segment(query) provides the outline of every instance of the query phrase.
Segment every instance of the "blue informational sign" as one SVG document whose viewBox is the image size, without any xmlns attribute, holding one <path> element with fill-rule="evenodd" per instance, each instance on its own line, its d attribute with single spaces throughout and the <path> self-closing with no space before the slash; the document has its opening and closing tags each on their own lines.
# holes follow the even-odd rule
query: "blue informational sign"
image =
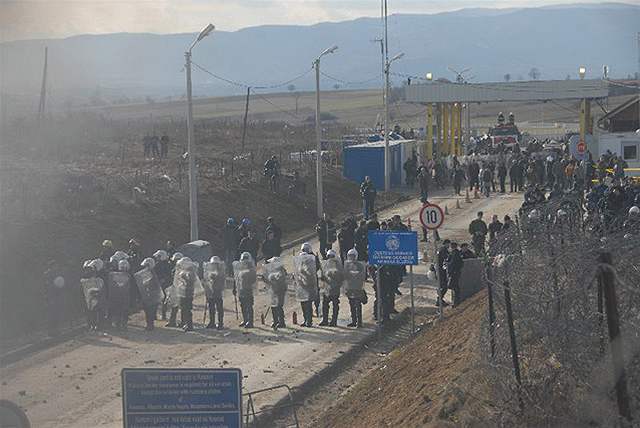
<svg viewBox="0 0 640 428">
<path fill-rule="evenodd" d="M 418 243 L 417 232 L 376 231 L 370 231 L 368 234 L 368 263 L 374 265 L 418 265 Z"/>
<path fill-rule="evenodd" d="M 122 369 L 123 407 L 123 420 L 125 428 L 140 428 L 144 427 L 165 428 L 171 427 L 192 428 L 218 427 L 239 428 L 242 423 L 242 390 L 241 385 L 242 375 L 240 369 L 151 369 Z"/>
</svg>

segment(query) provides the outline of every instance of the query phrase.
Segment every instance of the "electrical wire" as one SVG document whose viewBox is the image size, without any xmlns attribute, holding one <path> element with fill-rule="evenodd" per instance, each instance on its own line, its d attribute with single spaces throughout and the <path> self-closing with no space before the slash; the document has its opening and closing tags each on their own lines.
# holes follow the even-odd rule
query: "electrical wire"
<svg viewBox="0 0 640 428">
<path fill-rule="evenodd" d="M 343 84 L 347 86 L 361 85 L 375 81 L 380 79 L 380 75 L 361 81 L 346 81 L 328 74 L 320 70 L 320 74 L 325 77 L 329 79 Z"/>
</svg>

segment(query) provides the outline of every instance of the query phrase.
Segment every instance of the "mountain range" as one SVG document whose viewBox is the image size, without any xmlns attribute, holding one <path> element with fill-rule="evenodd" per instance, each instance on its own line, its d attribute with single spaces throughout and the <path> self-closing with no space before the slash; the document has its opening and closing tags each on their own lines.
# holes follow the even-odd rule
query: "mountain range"
<svg viewBox="0 0 640 428">
<path fill-rule="evenodd" d="M 473 82 L 502 80 L 507 73 L 514 80 L 528 80 L 530 70 L 537 67 L 541 79 L 577 78 L 577 68 L 583 64 L 588 69 L 587 78 L 599 78 L 604 64 L 608 65 L 611 77 L 625 77 L 638 71 L 640 6 L 616 3 L 606 3 L 515 9 L 464 9 L 453 12 L 425 15 L 395 14 L 388 18 L 390 56 L 403 52 L 405 57 L 392 64 L 393 82 L 398 85 L 410 76 L 423 76 L 428 70 L 437 78 L 456 79 L 449 67 L 457 70 L 471 68 L 464 76 Z M 246 90 L 241 84 L 256 86 L 278 85 L 302 74 L 301 78 L 290 83 L 302 90 L 313 88 L 314 80 L 311 63 L 327 47 L 339 45 L 338 51 L 322 58 L 322 87 L 358 88 L 379 86 L 381 81 L 381 63 L 380 44 L 372 41 L 382 36 L 382 24 L 380 18 L 360 18 L 354 20 L 305 26 L 291 25 L 265 25 L 229 32 L 215 31 L 194 48 L 193 61 L 216 76 L 194 68 L 194 93 L 201 96 L 240 94 Z M 184 52 L 197 34 L 157 34 L 119 33 L 100 35 L 81 35 L 60 39 L 14 41 L 0 44 L 0 91 L 8 97 L 38 97 L 41 83 L 44 46 L 48 47 L 48 92 L 60 103 L 68 97 L 98 95 L 107 98 L 146 96 L 180 96 L 184 94 Z M 264 91 L 287 91 L 287 83 Z M 237 83 L 224 82 L 220 77 Z"/>
</svg>

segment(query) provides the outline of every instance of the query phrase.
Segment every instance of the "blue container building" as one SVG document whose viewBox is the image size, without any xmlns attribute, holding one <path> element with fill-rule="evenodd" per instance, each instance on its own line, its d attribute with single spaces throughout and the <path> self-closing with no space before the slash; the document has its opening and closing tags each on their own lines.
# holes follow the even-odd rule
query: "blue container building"
<svg viewBox="0 0 640 428">
<path fill-rule="evenodd" d="M 361 183 L 365 176 L 369 176 L 373 182 L 376 190 L 380 191 L 384 190 L 384 141 L 381 142 L 369 143 L 344 147 L 343 152 L 343 176 L 348 179 L 357 183 Z M 391 175 L 390 179 L 392 187 L 396 187 L 401 185 L 402 170 L 402 143 L 395 141 L 389 141 L 389 145 L 391 170 Z"/>
</svg>

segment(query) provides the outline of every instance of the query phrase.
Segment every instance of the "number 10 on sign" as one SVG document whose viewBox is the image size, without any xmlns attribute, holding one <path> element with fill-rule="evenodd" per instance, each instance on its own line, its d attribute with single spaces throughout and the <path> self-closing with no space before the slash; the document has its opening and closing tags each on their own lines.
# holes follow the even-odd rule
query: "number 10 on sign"
<svg viewBox="0 0 640 428">
<path fill-rule="evenodd" d="M 429 230 L 433 230 L 437 229 L 441 227 L 444 221 L 444 213 L 442 209 L 437 205 L 433 204 L 425 204 L 422 208 L 420 212 L 420 220 L 424 228 Z"/>
</svg>

